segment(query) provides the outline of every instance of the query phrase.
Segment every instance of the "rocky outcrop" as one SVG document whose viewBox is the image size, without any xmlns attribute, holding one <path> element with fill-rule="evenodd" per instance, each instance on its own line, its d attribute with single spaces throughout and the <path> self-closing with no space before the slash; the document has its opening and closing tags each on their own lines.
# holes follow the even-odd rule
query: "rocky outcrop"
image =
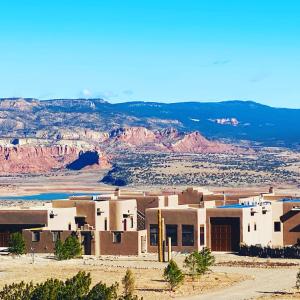
<svg viewBox="0 0 300 300">
<path fill-rule="evenodd" d="M 60 145 L 46 147 L 42 146 L 13 146 L 15 147 L 0 146 L 0 173 L 4 174 L 21 173 L 42 173 L 65 168 L 81 157 L 86 151 L 75 147 L 64 146 Z M 98 161 L 94 160 L 92 164 L 82 164 L 83 167 L 88 166 L 100 168 L 107 168 L 109 165 L 107 158 L 103 153 L 96 149 L 92 152 L 97 153 Z"/>
<path fill-rule="evenodd" d="M 184 137 L 175 143 L 171 145 L 171 150 L 175 152 L 188 153 L 224 153 L 238 150 L 234 146 L 227 144 L 222 143 L 208 140 L 204 137 L 198 132 L 194 132 L 184 136 Z"/>
<path fill-rule="evenodd" d="M 143 127 L 129 127 L 125 128 L 118 128 L 110 133 L 110 138 L 106 141 L 111 149 L 115 147 L 117 142 L 118 147 L 124 148 L 129 147 L 139 150 L 166 151 L 164 152 L 192 153 L 223 153 L 233 151 L 237 151 L 237 148 L 232 145 L 208 140 L 197 131 L 187 134 L 181 133 L 173 128 L 169 128 L 161 130 L 157 130 L 153 131 Z"/>
</svg>

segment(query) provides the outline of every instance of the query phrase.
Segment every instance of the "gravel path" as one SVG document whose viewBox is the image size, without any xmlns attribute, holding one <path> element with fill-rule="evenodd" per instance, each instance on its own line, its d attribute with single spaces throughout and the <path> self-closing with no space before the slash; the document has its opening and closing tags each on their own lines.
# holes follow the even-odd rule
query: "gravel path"
<svg viewBox="0 0 300 300">
<path fill-rule="evenodd" d="M 252 268 L 228 267 L 215 267 L 211 269 L 216 272 L 236 273 L 246 275 L 253 276 L 253 280 L 247 280 L 228 288 L 203 295 L 180 298 L 187 300 L 197 300 L 195 299 L 204 300 L 241 300 L 254 299 L 260 296 L 266 296 L 278 291 L 288 290 L 294 287 L 296 280 L 297 268 L 277 268 L 272 269 Z"/>
</svg>

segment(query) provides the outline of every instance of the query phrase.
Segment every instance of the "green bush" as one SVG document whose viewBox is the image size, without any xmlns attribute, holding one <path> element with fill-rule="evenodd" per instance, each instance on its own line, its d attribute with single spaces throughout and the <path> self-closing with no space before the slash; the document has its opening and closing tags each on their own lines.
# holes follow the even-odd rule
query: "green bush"
<svg viewBox="0 0 300 300">
<path fill-rule="evenodd" d="M 165 268 L 163 276 L 168 283 L 170 288 L 172 291 L 181 284 L 183 283 L 184 279 L 184 275 L 174 260 L 170 260 L 170 261 L 167 267 Z"/>
<path fill-rule="evenodd" d="M 23 237 L 21 233 L 17 232 L 12 234 L 9 242 L 9 246 L 8 250 L 11 254 L 20 255 L 25 254 L 26 252 L 25 242 Z"/>
<path fill-rule="evenodd" d="M 25 284 L 23 281 L 19 283 L 14 283 L 10 285 L 5 285 L 3 288 L 0 292 L 0 299 L 3 300 L 32 300 L 31 296 L 32 292 L 34 289 L 32 282 Z"/>
<path fill-rule="evenodd" d="M 195 251 L 186 257 L 184 263 L 185 267 L 189 268 L 190 273 L 193 278 L 200 276 L 206 273 L 209 269 L 209 267 L 213 265 L 215 261 L 214 257 L 211 253 L 210 249 L 207 248 L 203 248 L 200 252 L 196 251 Z"/>
<path fill-rule="evenodd" d="M 5 285 L 3 289 L 0 292 L 0 299 L 3 300 L 117 300 L 118 298 L 117 292 L 118 284 L 116 283 L 110 286 L 107 286 L 101 282 L 97 284 L 90 290 L 91 280 L 90 273 L 81 272 L 79 272 L 73 277 L 64 281 L 56 279 L 49 279 L 42 283 L 34 285 L 32 283 L 26 284 L 23 282 L 17 284 Z"/>
<path fill-rule="evenodd" d="M 61 240 L 57 240 L 55 246 L 55 255 L 58 260 L 64 260 L 74 258 L 80 256 L 82 251 L 80 242 L 79 241 L 76 236 L 70 235 L 72 236 L 67 237 L 67 238 L 64 243 Z"/>
<path fill-rule="evenodd" d="M 116 283 L 110 286 L 108 286 L 105 284 L 101 282 L 97 284 L 90 290 L 90 291 L 85 299 L 86 300 L 114 300 L 118 299 L 117 291 L 118 287 L 118 284 Z"/>
</svg>

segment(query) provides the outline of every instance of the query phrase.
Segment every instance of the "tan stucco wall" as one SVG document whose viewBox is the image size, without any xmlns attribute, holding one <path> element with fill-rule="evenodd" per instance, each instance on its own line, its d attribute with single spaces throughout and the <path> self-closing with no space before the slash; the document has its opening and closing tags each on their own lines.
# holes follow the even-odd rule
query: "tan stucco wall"
<svg viewBox="0 0 300 300">
<path fill-rule="evenodd" d="M 243 238 L 242 242 L 248 245 L 254 245 L 259 244 L 263 246 L 272 246 L 272 212 L 270 206 L 265 214 L 262 213 L 262 206 L 257 206 L 253 208 L 257 212 L 251 217 L 251 208 L 242 208 L 243 214 L 242 224 L 243 230 Z M 250 232 L 248 232 L 248 224 L 250 224 Z M 254 228 L 255 223 L 256 225 L 256 232 Z"/>
<path fill-rule="evenodd" d="M 281 231 L 279 232 L 275 232 L 274 229 L 274 222 L 281 222 L 281 220 L 280 219 L 283 214 L 283 204 L 282 202 L 272 201 L 272 205 L 271 203 L 272 209 L 272 222 L 271 226 L 272 232 L 272 246 L 276 247 L 280 247 L 283 246 L 283 224 L 281 224 Z"/>
<path fill-rule="evenodd" d="M 136 201 L 135 199 L 132 199 L 128 200 L 111 200 L 109 203 L 110 209 L 109 207 L 110 223 L 110 230 L 115 231 L 124 231 L 124 224 L 126 218 L 127 229 L 125 230 L 130 231 L 136 231 L 137 229 L 137 206 Z M 127 218 L 122 217 L 124 214 L 128 214 L 132 215 L 133 221 L 133 227 L 131 227 L 131 216 Z"/>
</svg>

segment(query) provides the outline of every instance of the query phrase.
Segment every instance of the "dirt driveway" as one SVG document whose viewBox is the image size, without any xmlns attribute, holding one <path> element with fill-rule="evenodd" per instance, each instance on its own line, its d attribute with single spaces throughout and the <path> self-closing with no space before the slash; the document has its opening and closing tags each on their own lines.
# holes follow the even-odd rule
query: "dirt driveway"
<svg viewBox="0 0 300 300">
<path fill-rule="evenodd" d="M 225 272 L 229 274 L 234 273 L 244 275 L 253 276 L 253 280 L 246 280 L 224 289 L 215 291 L 201 295 L 181 298 L 187 300 L 197 300 L 195 299 L 204 300 L 239 300 L 254 299 L 263 296 L 267 296 L 272 294 L 277 291 L 291 290 L 295 285 L 298 268 L 269 268 L 271 269 L 258 268 L 225 267 L 221 266 L 212 268 L 213 272 Z"/>
</svg>

